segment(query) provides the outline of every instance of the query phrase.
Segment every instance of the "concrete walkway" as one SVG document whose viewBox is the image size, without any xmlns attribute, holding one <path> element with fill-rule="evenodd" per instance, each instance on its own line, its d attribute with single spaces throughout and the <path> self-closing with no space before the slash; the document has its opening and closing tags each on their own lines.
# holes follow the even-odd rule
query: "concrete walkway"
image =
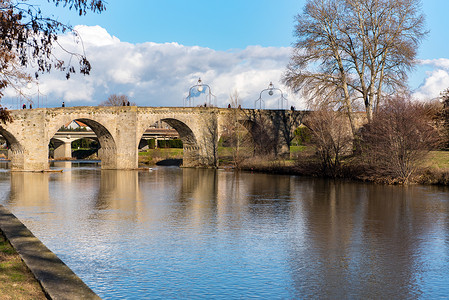
<svg viewBox="0 0 449 300">
<path fill-rule="evenodd" d="M 49 298 L 55 300 L 64 299 L 100 299 L 81 279 L 50 250 L 26 228 L 26 226 L 21 222 L 8 210 L 4 206 L 0 205 L 0 229 L 21 257 L 22 259 L 42 286 L 44 291 Z"/>
</svg>

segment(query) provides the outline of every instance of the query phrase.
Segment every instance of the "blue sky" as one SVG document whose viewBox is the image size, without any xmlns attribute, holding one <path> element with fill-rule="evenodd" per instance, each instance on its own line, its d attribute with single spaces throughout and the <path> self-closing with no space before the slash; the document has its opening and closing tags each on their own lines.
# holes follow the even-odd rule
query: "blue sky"
<svg viewBox="0 0 449 300">
<path fill-rule="evenodd" d="M 56 72 L 42 77 L 39 84 L 41 93 L 45 94 L 47 106 L 57 106 L 63 98 L 70 105 L 95 105 L 104 100 L 112 93 L 127 94 L 139 105 L 166 106 L 180 106 L 189 88 L 200 77 L 211 86 L 221 105 L 226 105 L 230 94 L 237 91 L 243 105 L 251 107 L 261 90 L 267 87 L 270 81 L 285 91 L 291 103 L 300 108 L 303 104 L 299 96 L 288 92 L 280 80 L 291 53 L 291 47 L 295 40 L 293 34 L 294 16 L 302 11 L 305 0 L 194 0 L 190 1 L 182 0 L 108 0 L 106 11 L 101 14 L 92 14 L 82 17 L 63 8 L 55 8 L 48 4 L 41 6 L 44 11 L 50 10 L 60 20 L 78 27 L 84 42 L 86 53 L 94 69 L 89 77 L 76 76 L 66 83 L 63 75 Z M 420 64 L 410 76 L 410 86 L 420 98 L 431 98 L 436 96 L 440 90 L 449 86 L 449 0 L 423 0 L 423 8 L 430 33 L 419 49 Z M 267 107 L 273 107 L 277 101 L 273 99 L 267 99 Z M 10 96 L 11 107 L 21 100 L 14 100 L 11 92 L 6 94 Z M 30 93 L 36 98 L 37 91 L 34 87 Z"/>
<path fill-rule="evenodd" d="M 188 46 L 198 46 L 211 48 L 216 50 L 243 49 L 250 45 L 281 47 L 291 46 L 294 41 L 293 33 L 294 17 L 302 11 L 305 0 L 195 0 L 191 1 L 181 0 L 133 0 L 129 1 L 117 0 L 108 0 L 107 9 L 103 14 L 89 14 L 80 18 L 75 12 L 68 13 L 66 9 L 50 9 L 61 19 L 67 21 L 73 25 L 99 25 L 122 41 L 133 43 L 156 42 L 156 43 L 175 42 Z M 420 58 L 429 59 L 447 56 L 449 49 L 448 34 L 449 24 L 449 0 L 424 0 L 422 4 L 423 10 L 430 33 L 420 49 Z"/>
<path fill-rule="evenodd" d="M 282 0 L 278 1 L 270 0 L 195 0 L 191 1 L 183 0 L 133 0 L 129 1 L 117 0 L 109 0 L 106 11 L 100 15 L 90 14 L 81 18 L 74 13 L 69 13 L 64 9 L 59 9 L 55 13 L 72 24 L 99 25 L 121 40 L 132 43 L 157 42 L 155 43 L 174 42 L 188 46 L 198 46 L 211 48 L 217 50 L 226 50 L 236 48 L 244 49 L 249 45 L 272 46 L 278 47 L 285 46 L 290 46 L 293 41 L 292 37 L 294 16 L 301 10 L 304 1 L 292 0 Z"/>
</svg>

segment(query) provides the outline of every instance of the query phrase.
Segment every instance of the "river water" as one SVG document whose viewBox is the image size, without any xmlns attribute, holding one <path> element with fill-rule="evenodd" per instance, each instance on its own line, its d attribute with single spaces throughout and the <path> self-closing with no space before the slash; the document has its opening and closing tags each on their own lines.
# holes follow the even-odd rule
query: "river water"
<svg viewBox="0 0 449 300">
<path fill-rule="evenodd" d="M 208 170 L 159 167 L 149 171 L 103 171 L 95 164 L 77 164 L 68 162 L 56 165 L 64 173 L 23 173 L 0 169 L 0 203 L 7 207 L 103 299 L 233 299 L 368 298 L 383 299 L 448 297 L 449 289 L 449 188 L 422 186 L 401 187 L 285 176 Z"/>
</svg>

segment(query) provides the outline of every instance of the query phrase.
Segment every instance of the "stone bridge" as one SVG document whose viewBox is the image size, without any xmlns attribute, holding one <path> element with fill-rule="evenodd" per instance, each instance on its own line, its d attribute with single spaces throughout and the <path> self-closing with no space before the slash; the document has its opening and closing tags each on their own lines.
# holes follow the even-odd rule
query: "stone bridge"
<svg viewBox="0 0 449 300">
<path fill-rule="evenodd" d="M 214 167 L 218 165 L 217 149 L 219 139 L 229 124 L 235 122 L 240 124 L 247 129 L 254 139 L 265 135 L 267 139 L 256 139 L 265 144 L 259 148 L 272 149 L 274 154 L 280 155 L 288 153 L 294 130 L 300 125 L 302 118 L 306 112 L 278 110 L 261 110 L 203 107 L 184 108 L 174 107 L 139 107 L 133 106 L 97 107 L 80 107 L 46 108 L 15 110 L 10 111 L 14 122 L 0 125 L 0 133 L 6 139 L 11 151 L 11 170 L 41 170 L 49 168 L 48 155 L 50 141 L 62 126 L 74 120 L 78 120 L 88 125 L 96 134 L 101 147 L 98 154 L 101 161 L 101 169 L 134 169 L 138 167 L 138 147 L 145 130 L 158 121 L 163 121 L 178 131 L 183 144 L 184 155 L 183 162 L 183 167 L 207 166 Z"/>
</svg>

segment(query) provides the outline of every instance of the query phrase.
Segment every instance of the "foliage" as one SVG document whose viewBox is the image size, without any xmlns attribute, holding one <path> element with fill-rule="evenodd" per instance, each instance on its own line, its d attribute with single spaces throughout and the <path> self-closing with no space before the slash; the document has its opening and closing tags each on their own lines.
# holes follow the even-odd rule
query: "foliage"
<svg viewBox="0 0 449 300">
<path fill-rule="evenodd" d="M 432 116 L 428 112 L 426 106 L 420 103 L 412 102 L 407 98 L 403 96 L 396 96 L 396 97 L 388 99 L 386 103 L 380 107 L 372 122 L 364 127 L 362 133 L 362 138 L 364 143 L 363 150 L 369 164 L 374 172 L 381 176 L 389 176 L 398 179 L 404 183 L 409 183 L 411 176 L 417 171 L 418 167 L 430 150 L 435 149 L 439 144 L 440 138 L 432 120 Z"/>
<path fill-rule="evenodd" d="M 13 122 L 13 119 L 10 113 L 7 109 L 6 107 L 1 107 L 0 105 L 0 122 L 4 124 L 5 124 L 9 122 Z"/>
<path fill-rule="evenodd" d="M 178 139 L 171 139 L 169 140 L 158 140 L 158 148 L 183 148 L 183 145 L 182 140 Z M 153 149 L 154 147 L 154 138 L 153 141 Z"/>
<path fill-rule="evenodd" d="M 55 45 L 58 45 L 57 36 L 60 32 L 72 31 L 71 26 L 62 23 L 53 17 L 44 15 L 38 4 L 29 1 L 7 0 L 0 0 L 0 51 L 4 56 L 8 56 L 7 61 L 14 61 L 25 67 L 31 66 L 36 68 L 35 73 L 35 78 L 40 73 L 49 71 L 54 68 L 65 72 L 68 79 L 71 73 L 75 73 L 75 69 L 71 61 L 73 57 L 78 58 L 79 66 L 79 70 L 81 74 L 89 74 L 91 66 L 84 54 L 70 53 L 71 57 L 69 61 L 66 62 L 53 56 L 52 52 Z M 79 15 L 84 15 L 89 11 L 101 13 L 105 8 L 103 0 L 47 0 L 58 6 L 66 7 L 70 10 L 73 9 L 78 11 Z M 8 70 L 10 63 L 3 64 L 0 70 L 3 76 L 5 70 Z M 1 87 L 5 88 L 5 81 Z"/>
<path fill-rule="evenodd" d="M 149 149 L 155 149 L 155 139 L 149 139 L 147 140 Z"/>
<path fill-rule="evenodd" d="M 310 143 L 311 141 L 312 134 L 309 128 L 308 128 L 304 126 L 301 126 L 297 128 L 294 133 L 295 137 L 294 139 L 299 147 L 299 145 L 305 145 Z"/>
<path fill-rule="evenodd" d="M 319 110 L 308 115 L 303 124 L 310 130 L 312 137 L 312 143 L 315 145 L 317 154 L 321 164 L 321 171 L 322 175 L 333 177 L 337 177 L 341 167 L 341 161 L 343 156 L 351 151 L 352 145 L 352 136 L 350 128 L 344 115 L 338 112 L 330 110 Z"/>
<path fill-rule="evenodd" d="M 76 35 L 71 26 L 62 23 L 53 17 L 45 15 L 41 10 L 39 4 L 27 0 L 23 1 L 15 0 L 0 0 L 0 99 L 3 95 L 3 90 L 9 86 L 15 89 L 21 94 L 21 87 L 32 80 L 31 76 L 23 70 L 28 67 L 34 68 L 36 80 L 40 73 L 50 72 L 53 68 L 64 72 L 67 79 L 76 72 L 72 62 L 73 57 L 78 59 L 80 73 L 86 75 L 90 72 L 91 66 L 85 55 L 67 51 L 58 44 L 57 34 L 69 31 Z M 105 8 L 103 0 L 47 0 L 55 5 L 77 10 L 80 15 L 84 15 L 89 11 L 101 13 Z M 71 58 L 67 61 L 53 56 L 54 45 L 60 46 Z M 0 107 L 0 121 L 4 123 L 12 120 L 9 112 Z"/>
<path fill-rule="evenodd" d="M 66 128 L 63 124 L 63 127 L 62 125 L 58 131 L 61 132 L 87 132 L 88 130 L 88 128 L 84 127 L 71 128 L 67 127 Z"/>
<path fill-rule="evenodd" d="M 175 148 L 159 148 L 155 149 L 150 149 L 147 151 L 143 152 L 139 152 L 139 163 L 150 164 L 150 165 L 155 164 L 160 161 L 163 160 L 172 159 L 181 160 L 183 157 L 183 149 Z"/>
<path fill-rule="evenodd" d="M 127 106 L 131 105 L 133 106 L 137 105 L 133 102 L 131 102 L 130 103 L 129 98 L 127 95 L 123 95 L 113 94 L 109 96 L 108 99 L 100 103 L 99 106 Z"/>
<path fill-rule="evenodd" d="M 392 92 L 405 87 L 408 71 L 414 66 L 419 43 L 426 34 L 424 27 L 424 17 L 420 10 L 420 0 L 307 0 L 303 13 L 298 15 L 295 30 L 297 40 L 291 60 L 284 78 L 285 83 L 296 91 L 301 91 L 311 99 L 317 99 L 328 106 L 331 102 L 335 108 L 347 112 L 350 119 L 352 131 L 355 135 L 355 126 L 352 119 L 353 101 L 361 99 L 365 107 L 368 121 L 372 120 L 373 114 L 381 102 L 384 92 Z"/>
<path fill-rule="evenodd" d="M 96 141 L 92 140 L 88 138 L 82 138 L 72 142 L 72 149 L 98 149 L 99 147 L 99 143 Z"/>
</svg>

